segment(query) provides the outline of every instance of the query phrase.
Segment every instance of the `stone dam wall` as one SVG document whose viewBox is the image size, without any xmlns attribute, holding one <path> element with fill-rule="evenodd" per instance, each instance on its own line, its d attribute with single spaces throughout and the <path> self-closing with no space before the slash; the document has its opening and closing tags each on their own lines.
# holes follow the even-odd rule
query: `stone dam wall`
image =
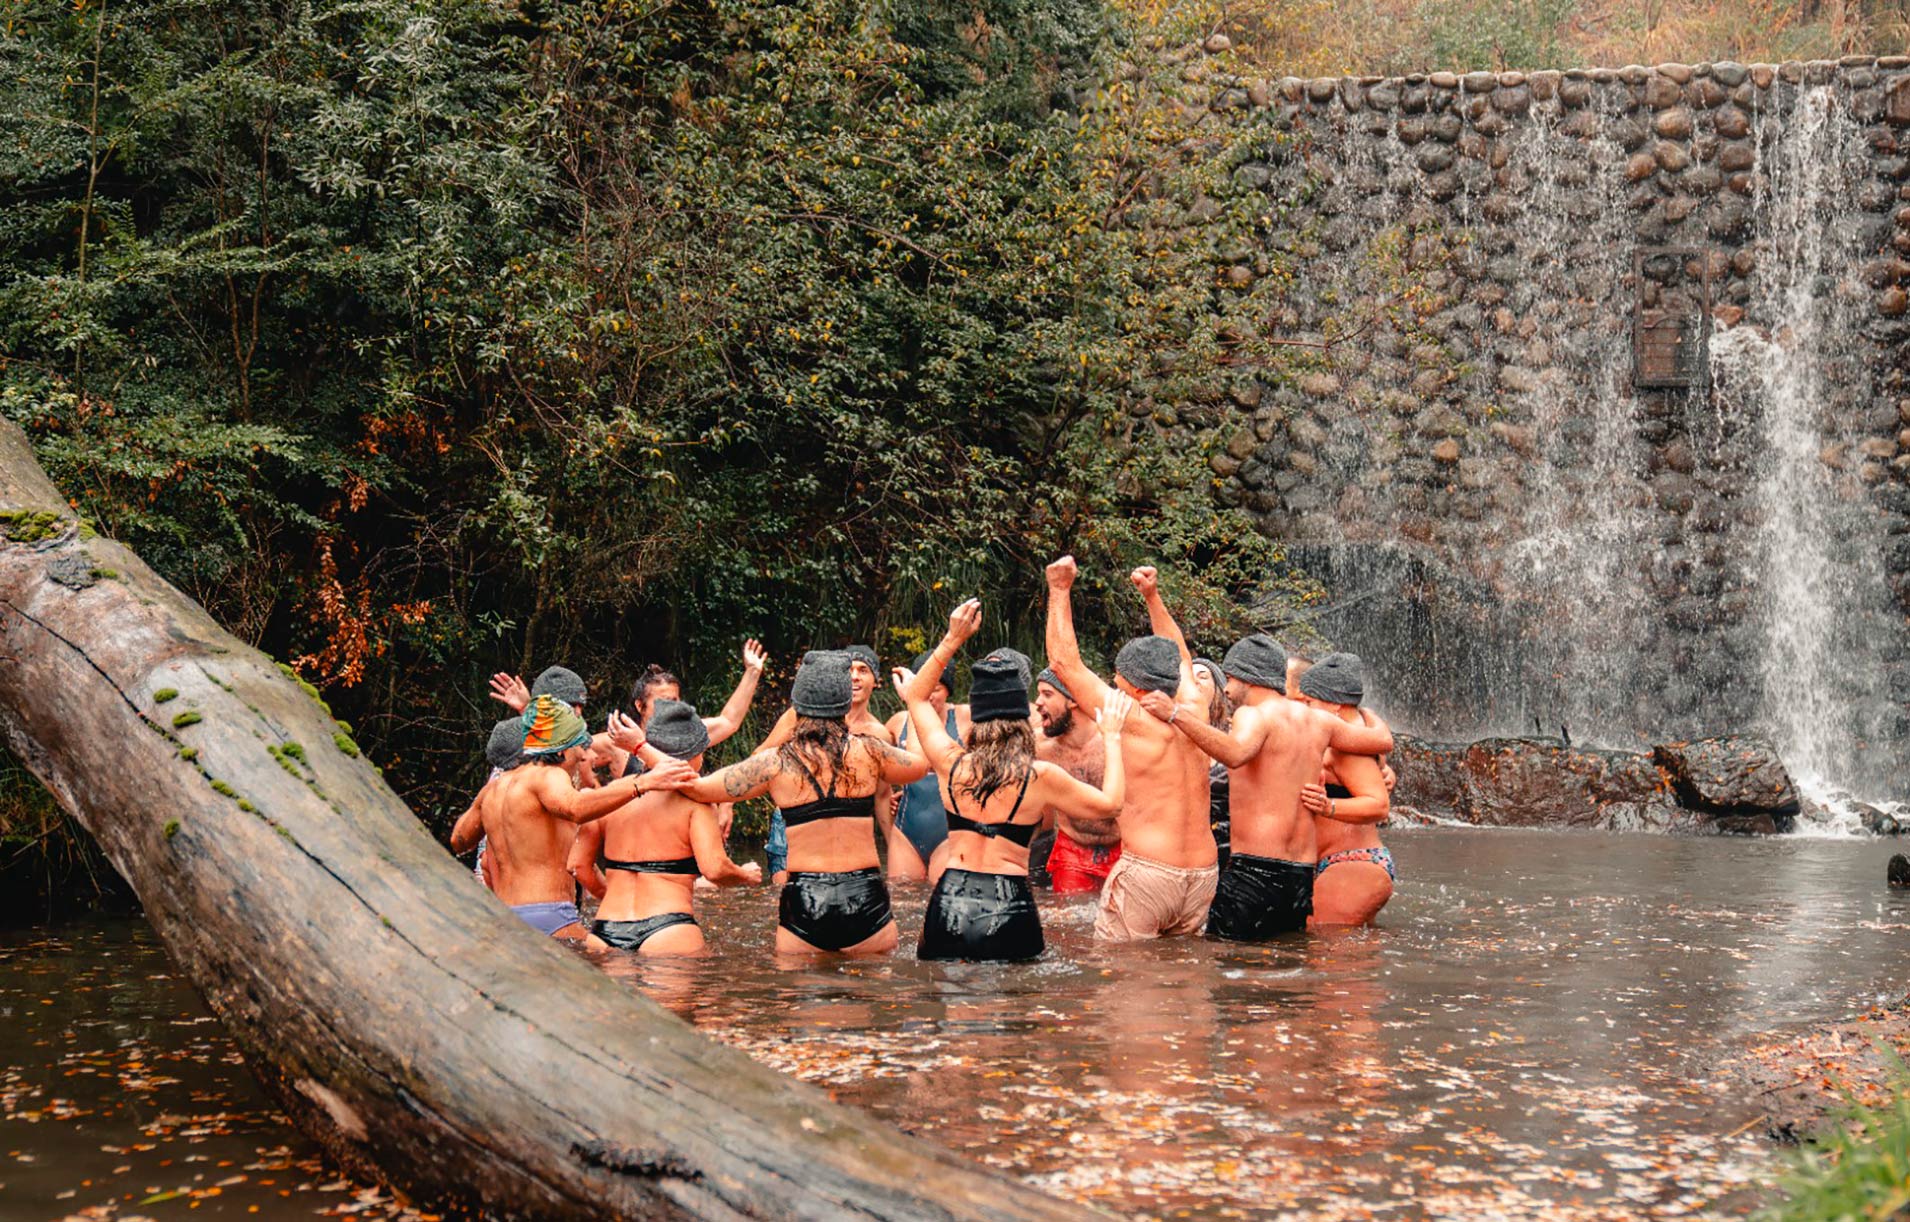
<svg viewBox="0 0 1910 1222">
<path fill-rule="evenodd" d="M 1223 282 L 1242 292 L 1276 282 L 1269 333 L 1314 358 L 1290 377 L 1233 384 L 1224 446 L 1209 457 L 1225 502 L 1246 506 L 1330 591 L 1310 625 L 1368 659 L 1377 704 L 1405 728 L 1436 739 L 1544 733 L 1599 747 L 1638 748 L 1673 737 L 1750 731 L 1771 737 L 1802 783 L 1845 788 L 1873 800 L 1910 798 L 1903 768 L 1910 721 L 1910 347 L 1910 59 L 1308 80 L 1233 79 L 1195 52 L 1186 73 L 1248 138 L 1214 216 Z"/>
</svg>

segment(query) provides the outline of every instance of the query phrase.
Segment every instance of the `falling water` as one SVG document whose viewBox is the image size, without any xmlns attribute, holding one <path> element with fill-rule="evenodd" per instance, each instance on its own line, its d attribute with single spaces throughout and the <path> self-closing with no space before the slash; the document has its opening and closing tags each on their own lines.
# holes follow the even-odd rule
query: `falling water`
<svg viewBox="0 0 1910 1222">
<path fill-rule="evenodd" d="M 1715 337 L 1712 361 L 1721 402 L 1755 422 L 1764 456 L 1753 481 L 1757 523 L 1746 560 L 1762 629 L 1760 721 L 1807 789 L 1876 792 L 1887 784 L 1890 767 L 1876 748 L 1892 717 L 1872 620 L 1887 603 L 1887 590 L 1860 477 L 1862 458 L 1839 421 L 1850 418 L 1839 403 L 1868 402 L 1867 370 L 1839 358 L 1841 337 L 1855 333 L 1863 303 L 1855 278 L 1861 257 L 1850 230 L 1836 223 L 1862 174 L 1860 133 L 1834 90 L 1804 92 L 1784 122 L 1768 125 L 1761 157 L 1767 184 L 1758 201 L 1759 326 L 1740 326 Z"/>
<path fill-rule="evenodd" d="M 1439 206 L 1421 143 L 1408 147 L 1390 125 L 1317 151 L 1333 187 L 1313 206 L 1325 247 L 1304 254 L 1308 293 L 1294 295 L 1297 328 L 1323 328 L 1322 309 L 1382 291 L 1361 252 L 1404 245 L 1412 273 L 1439 300 L 1397 333 L 1338 359 L 1353 411 L 1288 386 L 1273 391 L 1286 431 L 1256 458 L 1276 473 L 1263 493 L 1296 560 L 1321 579 L 1332 597 L 1304 614 L 1309 626 L 1369 659 L 1375 699 L 1408 731 L 1444 739 L 1569 730 L 1575 743 L 1636 749 L 1678 738 L 1753 731 L 1771 737 L 1810 793 L 1900 797 L 1905 734 L 1890 692 L 1903 634 L 1882 566 L 1887 541 L 1873 487 L 1890 477 L 1875 421 L 1874 371 L 1861 366 L 1873 303 L 1860 274 L 1876 249 L 1874 224 L 1854 202 L 1875 165 L 1844 88 L 1776 84 L 1748 108 L 1756 157 L 1749 196 L 1720 184 L 1715 140 L 1683 174 L 1635 164 L 1656 154 L 1631 93 L 1606 89 L 1579 110 L 1536 104 L 1495 141 L 1459 158 L 1460 194 Z M 1713 304 L 1727 305 L 1712 341 L 1710 386 L 1635 390 L 1632 317 L 1662 297 L 1667 309 L 1708 274 Z M 1699 248 L 1653 273 L 1649 247 Z M 1427 382 L 1428 351 L 1451 358 L 1452 378 Z M 1422 243 L 1451 251 L 1450 265 L 1419 258 Z M 1435 452 L 1440 437 L 1459 439 L 1459 457 Z"/>
</svg>

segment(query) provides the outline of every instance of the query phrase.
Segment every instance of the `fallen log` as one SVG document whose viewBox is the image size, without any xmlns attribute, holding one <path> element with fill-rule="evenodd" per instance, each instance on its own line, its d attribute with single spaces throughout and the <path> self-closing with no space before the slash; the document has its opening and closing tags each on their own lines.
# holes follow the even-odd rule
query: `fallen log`
<svg viewBox="0 0 1910 1222">
<path fill-rule="evenodd" d="M 425 833 L 310 689 L 231 636 L 124 547 L 86 531 L 38 466 L 21 431 L 0 419 L 0 734 L 129 880 L 177 966 L 194 982 L 291 1120 L 342 1164 L 414 1200 L 487 1217 L 537 1219 L 704 1218 L 1063 1219 L 1086 1213 L 904 1135 L 705 1038 L 657 1006 L 521 924 Z"/>
</svg>

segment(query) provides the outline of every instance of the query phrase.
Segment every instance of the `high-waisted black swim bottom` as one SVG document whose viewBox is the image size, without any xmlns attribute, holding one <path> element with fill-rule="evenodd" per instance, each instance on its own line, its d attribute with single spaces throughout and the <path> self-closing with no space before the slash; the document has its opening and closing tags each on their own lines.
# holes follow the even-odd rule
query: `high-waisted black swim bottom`
<svg viewBox="0 0 1910 1222">
<path fill-rule="evenodd" d="M 652 936 L 665 929 L 684 924 L 695 925 L 696 921 L 690 913 L 674 912 L 659 914 L 635 920 L 617 921 L 595 920 L 591 927 L 592 932 L 610 946 L 624 950 L 635 951 Z"/>
<path fill-rule="evenodd" d="M 1237 941 L 1260 941 L 1305 929 L 1312 910 L 1313 865 L 1235 853 L 1222 873 L 1209 911 L 1206 932 L 1211 937 Z"/>
<path fill-rule="evenodd" d="M 944 871 L 933 892 L 925 916 L 917 957 L 924 960 L 1023 961 L 1039 957 L 1045 946 L 1040 919 L 1026 876 L 984 873 L 952 868 Z"/>
<path fill-rule="evenodd" d="M 890 897 L 879 867 L 843 872 L 790 872 L 779 899 L 779 924 L 804 942 L 821 950 L 837 951 L 849 948 L 877 934 L 891 919 Z"/>
</svg>

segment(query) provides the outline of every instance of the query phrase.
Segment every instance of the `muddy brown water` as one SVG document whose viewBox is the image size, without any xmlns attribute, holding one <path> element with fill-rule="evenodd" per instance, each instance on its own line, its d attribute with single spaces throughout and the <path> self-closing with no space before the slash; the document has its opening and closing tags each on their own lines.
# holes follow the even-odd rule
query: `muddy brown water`
<svg viewBox="0 0 1910 1222">
<path fill-rule="evenodd" d="M 1889 842 L 1725 839 L 1438 829 L 1393 834 L 1402 886 L 1381 927 L 1252 949 L 1188 940 L 1110 949 L 1091 940 L 1091 901 L 1043 902 L 1051 950 L 1035 966 L 925 965 L 908 958 L 796 968 L 770 960 L 773 890 L 726 892 L 702 903 L 716 956 L 687 964 L 609 959 L 605 966 L 711 1035 L 916 1133 L 1047 1190 L 1131 1216 L 1557 1218 L 1740 1216 L 1762 1201 L 1778 1155 L 1756 1130 L 1757 1111 L 1715 1080 L 1716 1066 L 1754 1035 L 1902 996 L 1910 941 L 1910 900 L 1882 887 Z M 401 1212 L 383 1195 L 340 1179 L 269 1107 L 220 1030 L 140 921 L 98 920 L 0 934 L 0 1218 L 387 1217 Z M 926 896 L 899 889 L 897 911 L 910 949 Z"/>
</svg>

